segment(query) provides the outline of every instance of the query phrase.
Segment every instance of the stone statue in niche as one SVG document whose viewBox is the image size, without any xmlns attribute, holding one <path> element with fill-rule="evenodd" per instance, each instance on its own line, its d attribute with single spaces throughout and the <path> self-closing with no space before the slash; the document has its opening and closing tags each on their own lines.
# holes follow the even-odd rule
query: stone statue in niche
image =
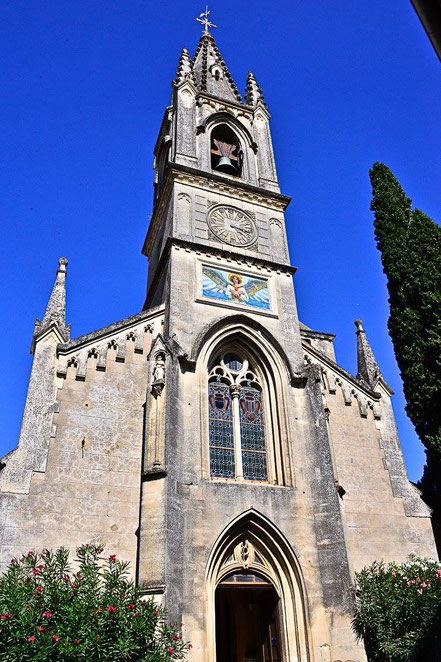
<svg viewBox="0 0 441 662">
<path fill-rule="evenodd" d="M 158 397 L 161 393 L 164 387 L 165 383 L 165 354 L 161 352 L 155 356 L 155 362 L 153 370 L 153 377 L 152 382 L 151 391 L 154 397 Z"/>
</svg>

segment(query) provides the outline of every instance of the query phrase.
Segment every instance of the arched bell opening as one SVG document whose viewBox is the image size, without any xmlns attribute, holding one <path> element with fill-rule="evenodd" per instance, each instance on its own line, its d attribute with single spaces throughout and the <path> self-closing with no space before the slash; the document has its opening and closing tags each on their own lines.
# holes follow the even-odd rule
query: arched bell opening
<svg viewBox="0 0 441 662">
<path fill-rule="evenodd" d="M 211 167 L 213 170 L 237 176 L 240 176 L 242 168 L 243 156 L 239 139 L 233 130 L 226 124 L 219 124 L 214 127 L 211 133 L 210 145 L 211 161 Z"/>
</svg>

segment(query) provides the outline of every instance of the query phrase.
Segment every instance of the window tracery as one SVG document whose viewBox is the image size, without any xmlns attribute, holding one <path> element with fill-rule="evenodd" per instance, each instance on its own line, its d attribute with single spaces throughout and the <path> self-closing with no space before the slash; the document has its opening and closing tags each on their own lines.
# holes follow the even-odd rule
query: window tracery
<svg viewBox="0 0 441 662">
<path fill-rule="evenodd" d="M 217 477 L 264 481 L 268 480 L 264 414 L 262 398 L 262 387 L 258 376 L 251 368 L 247 359 L 243 359 L 235 353 L 227 352 L 219 359 L 209 374 L 208 387 L 209 415 L 210 474 Z"/>
</svg>

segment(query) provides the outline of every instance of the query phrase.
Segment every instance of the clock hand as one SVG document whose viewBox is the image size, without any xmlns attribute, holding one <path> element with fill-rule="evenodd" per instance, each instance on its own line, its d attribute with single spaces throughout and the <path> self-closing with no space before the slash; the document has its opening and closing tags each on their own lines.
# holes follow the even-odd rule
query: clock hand
<svg viewBox="0 0 441 662">
<path fill-rule="evenodd" d="M 233 229 L 234 229 L 240 232 L 248 234 L 251 231 L 247 228 L 244 228 L 241 226 L 231 223 L 230 224 L 230 228 Z"/>
</svg>

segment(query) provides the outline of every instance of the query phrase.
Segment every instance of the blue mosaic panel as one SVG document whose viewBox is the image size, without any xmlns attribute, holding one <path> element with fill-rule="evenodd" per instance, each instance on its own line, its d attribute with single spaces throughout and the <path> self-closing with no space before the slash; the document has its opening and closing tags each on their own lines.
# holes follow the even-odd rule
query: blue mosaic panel
<svg viewBox="0 0 441 662">
<path fill-rule="evenodd" d="M 233 428 L 231 398 L 228 386 L 215 382 L 209 384 L 208 392 L 209 400 L 209 431 L 210 453 L 210 467 L 211 475 L 223 477 L 235 477 Z"/>
<path fill-rule="evenodd" d="M 202 265 L 202 293 L 204 297 L 212 298 L 235 305 L 241 305 L 255 307 L 270 311 L 270 302 L 268 284 L 268 280 L 239 273 L 224 270 L 206 265 Z"/>
<path fill-rule="evenodd" d="M 249 387 L 241 389 L 239 399 L 240 423 L 243 470 L 245 479 L 258 480 L 266 480 L 267 476 L 265 435 L 261 392 L 254 387 Z"/>
</svg>

